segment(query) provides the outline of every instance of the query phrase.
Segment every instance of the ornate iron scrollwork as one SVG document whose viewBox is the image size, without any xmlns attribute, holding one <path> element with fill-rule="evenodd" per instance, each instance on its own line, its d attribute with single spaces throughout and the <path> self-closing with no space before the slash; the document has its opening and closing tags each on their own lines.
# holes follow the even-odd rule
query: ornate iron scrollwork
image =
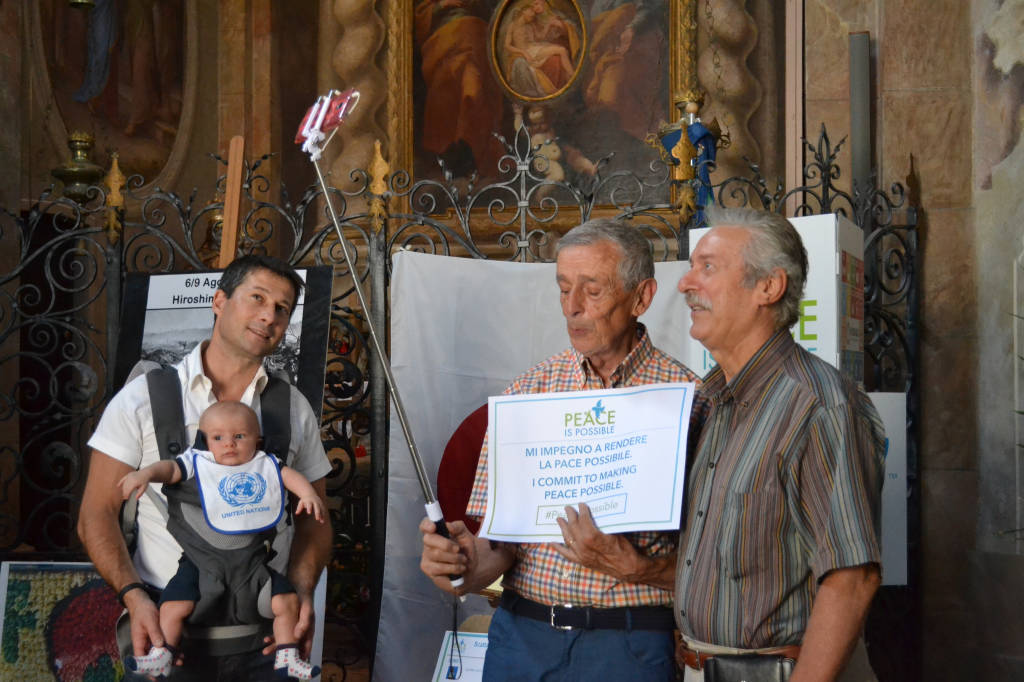
<svg viewBox="0 0 1024 682">
<path fill-rule="evenodd" d="M 0 528 L 0 551 L 59 556 L 75 545 L 72 522 L 84 475 L 81 451 L 108 396 L 105 389 L 106 355 L 101 321 L 106 265 L 111 256 L 103 227 L 105 211 L 103 188 L 91 187 L 82 192 L 89 199 L 83 205 L 46 191 L 23 215 L 1 208 L 0 239 L 12 249 L 8 256 L 11 267 L 0 273 L 0 371 L 4 383 L 0 403 Z"/>
<path fill-rule="evenodd" d="M 700 226 L 700 212 L 681 226 L 671 199 L 679 183 L 668 164 L 656 160 L 645 173 L 606 172 L 611 155 L 595 163 L 592 175 L 549 179 L 551 140 L 533 140 L 524 124 L 512 139 L 498 138 L 504 148 L 497 181 L 477 187 L 474 179 L 461 183 L 445 172 L 443 181 L 413 179 L 408 172 L 378 164 L 373 172 L 352 170 L 347 190 L 308 187 L 294 204 L 283 186 L 279 204 L 265 200 L 271 183 L 260 171 L 265 155 L 245 166 L 239 242 L 241 251 L 274 252 L 295 264 L 331 264 L 336 269 L 322 425 L 324 442 L 334 468 L 327 480 L 336 535 L 329 579 L 329 618 L 347 634 L 325 655 L 338 666 L 372 650 L 377 585 L 371 577 L 381 573 L 384 526 L 374 506 L 386 492 L 386 390 L 375 375 L 364 333 L 365 314 L 383 326 L 390 255 L 400 249 L 514 261 L 546 261 L 552 258 L 551 242 L 560 232 L 599 213 L 628 219 L 649 237 L 660 261 L 688 256 L 688 230 Z M 0 550 L 8 557 L 23 556 L 27 548 L 48 559 L 82 557 L 73 529 L 74 513 L 85 474 L 85 443 L 113 389 L 108 371 L 117 325 L 121 278 L 127 271 L 170 272 L 211 269 L 218 247 L 226 173 L 219 178 L 207 204 L 157 188 L 147 189 L 140 175 L 129 178 L 124 192 L 128 209 L 107 210 L 105 188 L 92 187 L 84 205 L 46 192 L 24 215 L 3 210 L 0 237 L 18 253 L 0 273 L 0 350 L 0 458 Z M 913 385 L 916 347 L 916 230 L 902 187 L 854 189 L 853 197 L 835 187 L 842 141 L 833 147 L 824 128 L 815 144 L 805 143 L 811 159 L 804 170 L 805 185 L 786 190 L 778 183 L 770 184 L 752 162 L 749 176 L 723 179 L 709 187 L 719 205 L 758 205 L 777 211 L 795 200 L 798 213 L 842 212 L 862 227 L 865 237 L 867 386 L 876 390 L 904 390 Z M 357 272 L 350 274 L 325 208 L 330 199 L 353 249 Z M 367 287 L 381 304 L 366 312 L 349 308 L 353 275 L 375 286 Z M 126 216 L 120 230 L 111 231 L 110 220 Z M 700 173 L 686 182 L 698 189 Z"/>
</svg>

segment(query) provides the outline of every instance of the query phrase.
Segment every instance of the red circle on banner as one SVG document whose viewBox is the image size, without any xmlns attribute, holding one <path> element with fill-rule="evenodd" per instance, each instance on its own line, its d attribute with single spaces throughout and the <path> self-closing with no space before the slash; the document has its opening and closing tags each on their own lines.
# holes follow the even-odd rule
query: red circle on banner
<svg viewBox="0 0 1024 682">
<path fill-rule="evenodd" d="M 480 453 L 487 428 L 487 405 L 484 404 L 466 417 L 453 433 L 444 450 L 438 471 L 437 482 L 437 496 L 446 521 L 462 520 L 471 532 L 476 533 L 479 527 L 479 521 L 466 518 L 465 511 L 471 494 Z"/>
</svg>

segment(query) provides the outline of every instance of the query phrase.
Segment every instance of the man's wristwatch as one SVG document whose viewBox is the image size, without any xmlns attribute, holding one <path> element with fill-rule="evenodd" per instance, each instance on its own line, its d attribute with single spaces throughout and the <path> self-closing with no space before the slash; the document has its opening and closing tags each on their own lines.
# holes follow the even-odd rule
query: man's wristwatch
<svg viewBox="0 0 1024 682">
<path fill-rule="evenodd" d="M 135 589 L 139 589 L 146 590 L 146 584 L 139 582 L 133 582 L 126 585 L 119 590 L 117 597 L 118 602 L 125 608 L 127 607 L 124 601 L 124 598 L 127 593 Z"/>
</svg>

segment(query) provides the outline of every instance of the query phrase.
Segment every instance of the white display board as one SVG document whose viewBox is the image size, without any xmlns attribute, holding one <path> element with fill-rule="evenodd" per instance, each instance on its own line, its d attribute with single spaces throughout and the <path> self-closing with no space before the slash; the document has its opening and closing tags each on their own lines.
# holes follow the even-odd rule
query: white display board
<svg viewBox="0 0 1024 682">
<path fill-rule="evenodd" d="M 873 402 L 885 426 L 886 438 L 886 451 L 885 474 L 882 494 L 882 584 L 887 585 L 905 585 L 907 581 L 907 524 L 906 520 L 907 500 L 906 462 L 907 436 L 906 393 L 868 393 L 869 397 Z"/>
</svg>

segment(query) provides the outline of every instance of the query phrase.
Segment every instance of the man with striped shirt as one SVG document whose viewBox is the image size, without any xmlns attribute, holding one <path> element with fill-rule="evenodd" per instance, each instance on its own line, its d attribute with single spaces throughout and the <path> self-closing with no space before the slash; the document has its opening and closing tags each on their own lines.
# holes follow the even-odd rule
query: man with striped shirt
<svg viewBox="0 0 1024 682">
<path fill-rule="evenodd" d="M 833 368 L 795 344 L 788 330 L 797 319 L 807 271 L 807 256 L 797 232 L 784 217 L 744 208 L 709 213 L 711 229 L 691 252 L 691 269 L 678 283 L 692 314 L 691 335 L 708 349 L 718 364 L 705 378 L 701 391 L 709 403 L 688 480 L 687 517 L 680 540 L 675 589 L 676 620 L 684 641 L 676 652 L 687 682 L 703 679 L 703 670 L 715 655 L 757 652 L 796 660 L 790 680 L 833 680 L 857 670 L 856 680 L 873 678 L 861 641 L 862 626 L 880 579 L 880 498 L 884 467 L 884 432 L 878 414 L 864 392 Z"/>
<path fill-rule="evenodd" d="M 459 593 L 478 591 L 504 575 L 501 605 L 491 621 L 483 680 L 620 680 L 663 682 L 674 680 L 672 594 L 677 532 L 604 534 L 597 528 L 586 504 L 566 508 L 567 518 L 559 520 L 565 544 L 495 543 L 473 536 L 460 521 L 449 524 L 451 541 L 433 533 L 433 523 L 425 519 L 419 526 L 425 537 L 421 568 L 441 589 L 452 591 L 448 575 L 462 575 L 466 581 Z M 650 243 L 637 229 L 614 220 L 592 220 L 569 231 L 558 243 L 557 282 L 572 347 L 548 359 L 516 378 L 505 391 L 512 394 L 601 389 L 664 382 L 695 381 L 697 377 L 677 361 L 653 347 L 639 316 L 648 309 L 656 289 Z M 487 445 L 485 440 L 467 513 L 482 518 L 487 505 Z"/>
</svg>

